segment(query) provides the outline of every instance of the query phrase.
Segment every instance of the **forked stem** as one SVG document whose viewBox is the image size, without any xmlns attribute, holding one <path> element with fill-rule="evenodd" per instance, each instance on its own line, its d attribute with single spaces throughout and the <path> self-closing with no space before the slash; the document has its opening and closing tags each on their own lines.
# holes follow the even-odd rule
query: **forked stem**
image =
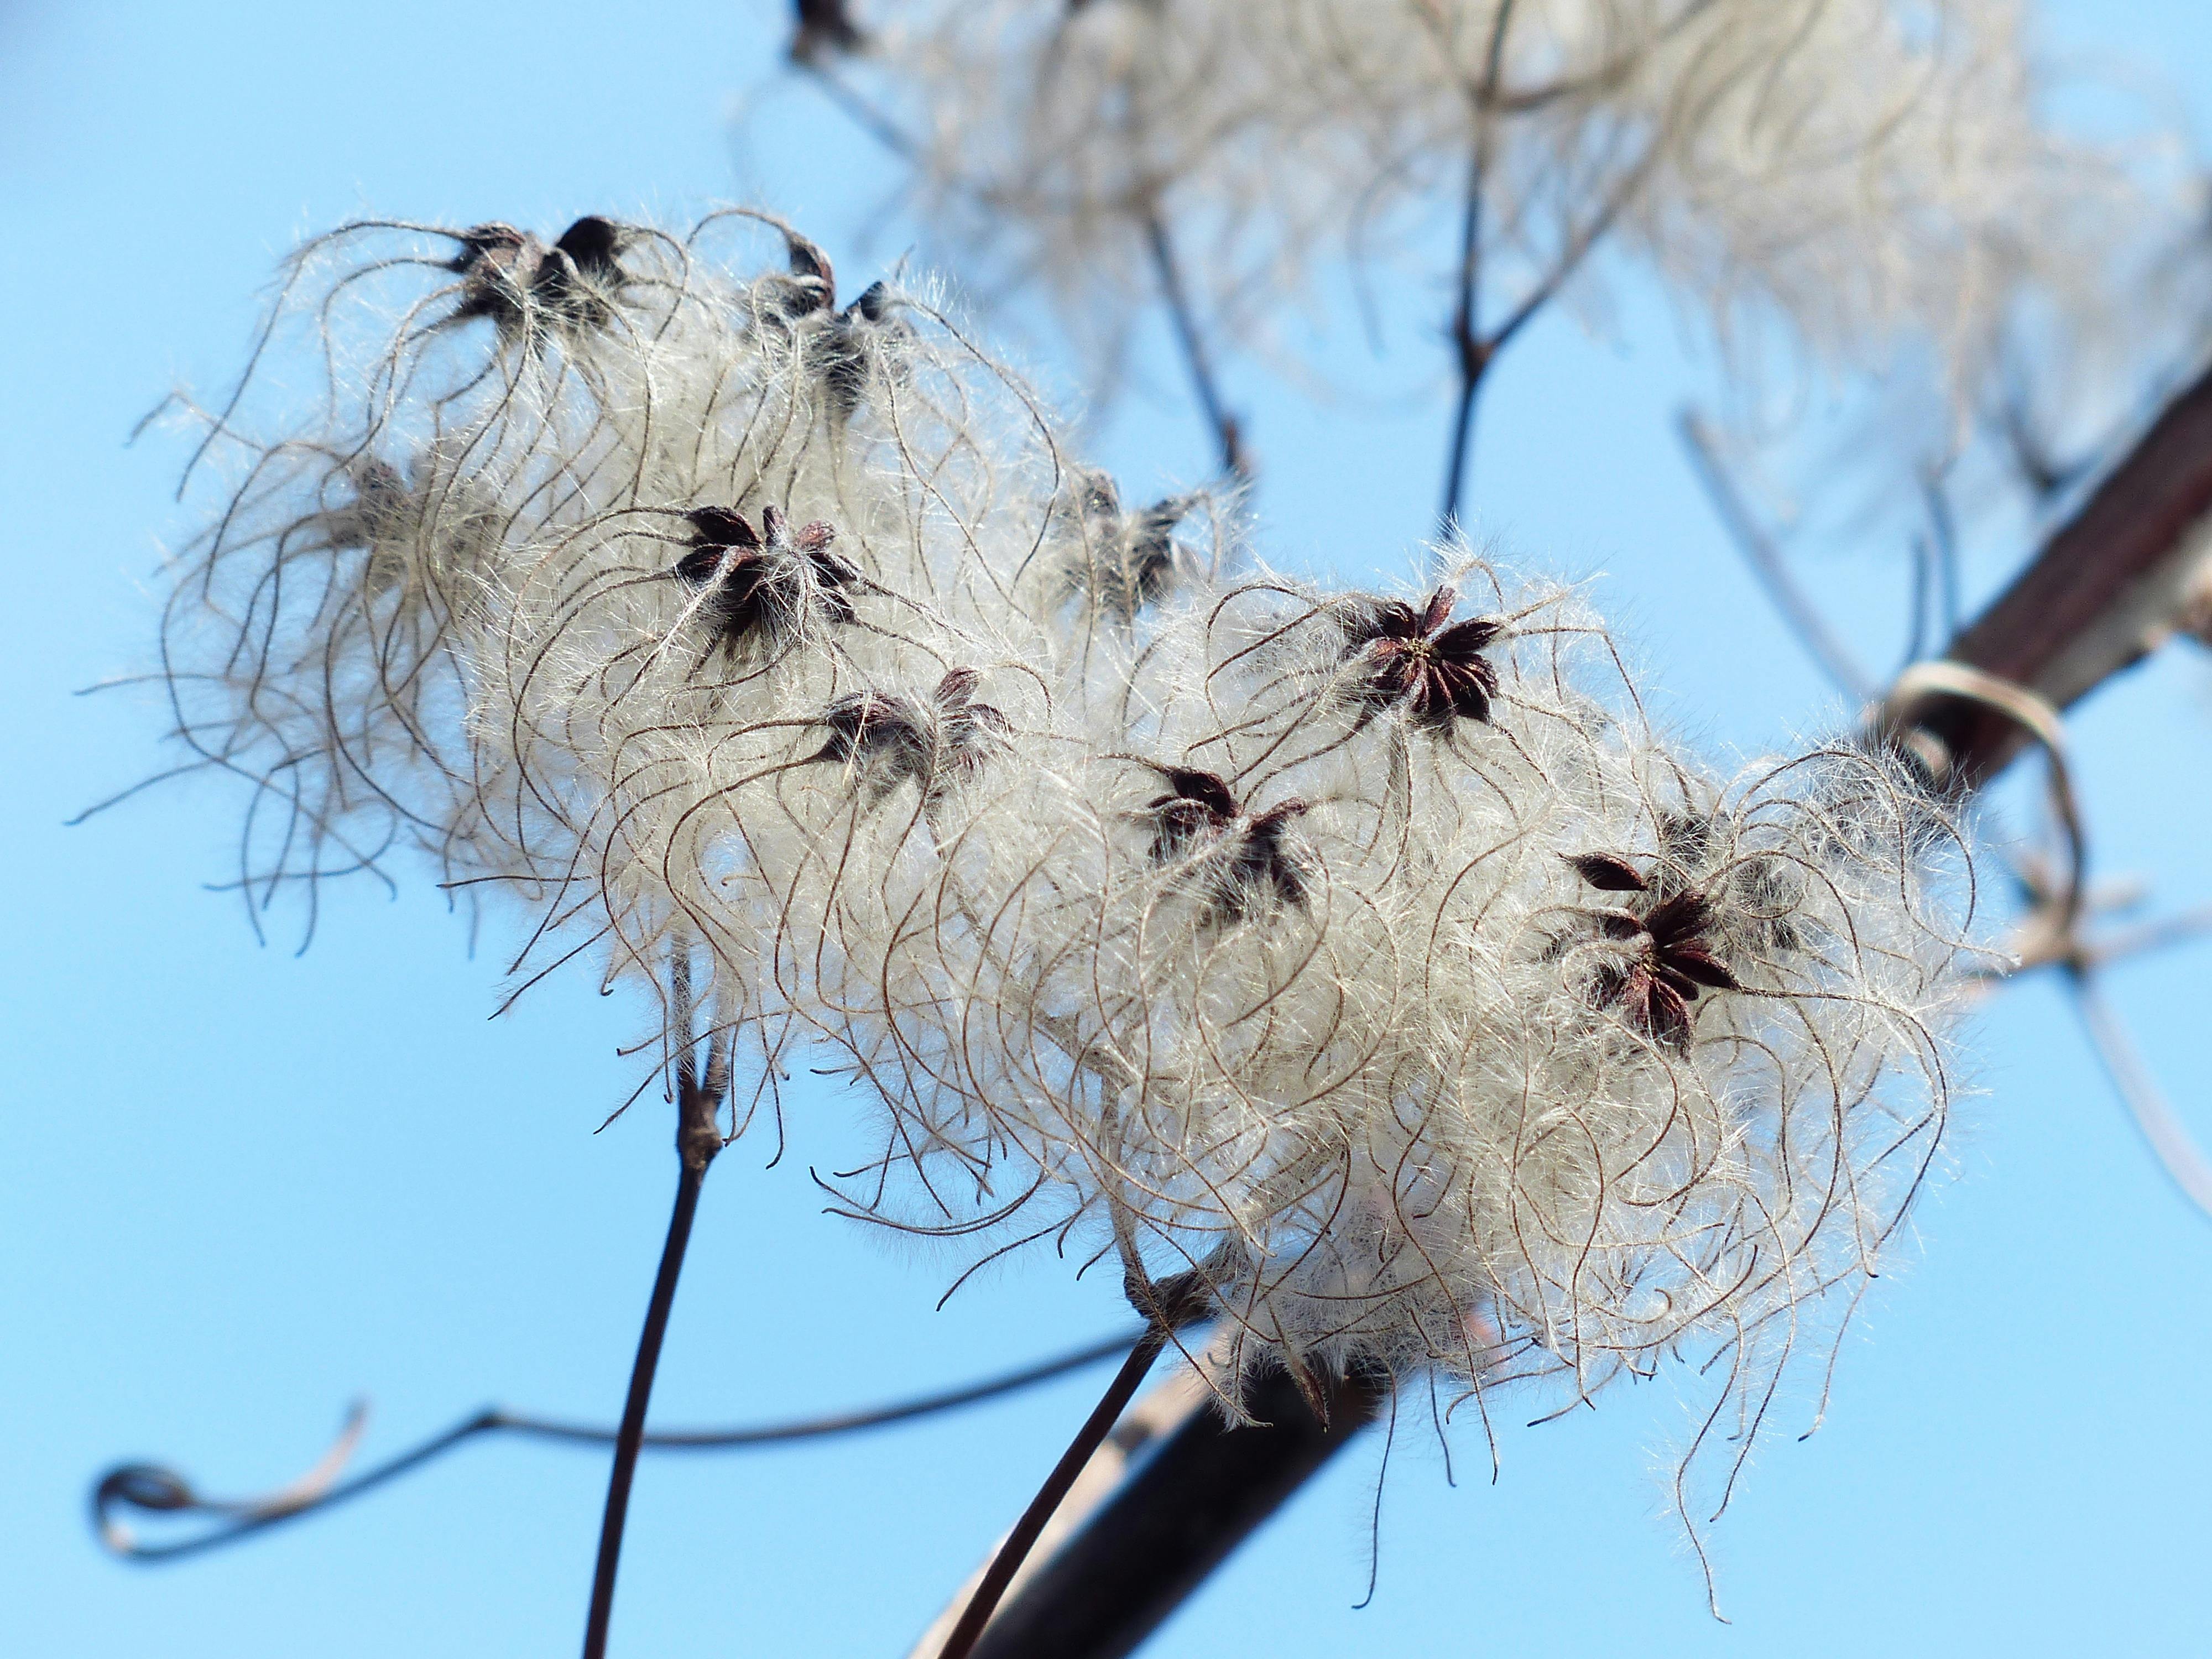
<svg viewBox="0 0 2212 1659">
<path fill-rule="evenodd" d="M 1164 304 L 1203 416 L 1214 437 L 1223 475 L 1232 481 L 1248 482 L 1250 473 L 1249 459 L 1243 448 L 1240 420 L 1226 406 L 1164 219 L 1156 209 L 1146 219 L 1146 240 Z"/>
</svg>

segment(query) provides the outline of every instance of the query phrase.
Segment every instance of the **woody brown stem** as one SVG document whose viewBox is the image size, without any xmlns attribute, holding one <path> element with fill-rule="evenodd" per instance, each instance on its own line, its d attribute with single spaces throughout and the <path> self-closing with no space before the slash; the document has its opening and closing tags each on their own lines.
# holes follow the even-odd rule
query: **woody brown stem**
<svg viewBox="0 0 2212 1659">
<path fill-rule="evenodd" d="M 2061 711 L 2141 659 L 2173 630 L 2208 572 L 2208 515 L 2212 515 L 2212 372 L 2176 398 L 2000 597 L 1950 643 L 1946 657 L 2033 691 Z M 1970 700 L 1934 692 L 1891 713 L 1895 721 L 1918 727 L 1942 742 L 1954 788 L 1971 789 L 1996 775 L 2029 739 L 2016 720 Z"/>
</svg>

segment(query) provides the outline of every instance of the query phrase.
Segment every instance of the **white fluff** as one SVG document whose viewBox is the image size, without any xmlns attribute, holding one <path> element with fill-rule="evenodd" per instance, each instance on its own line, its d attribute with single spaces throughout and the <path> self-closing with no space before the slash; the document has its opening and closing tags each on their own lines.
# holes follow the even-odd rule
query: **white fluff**
<svg viewBox="0 0 2212 1659">
<path fill-rule="evenodd" d="M 848 309 L 812 245 L 770 224 L 791 270 L 736 275 L 723 246 L 763 222 L 722 215 L 684 238 L 619 227 L 611 264 L 477 233 L 360 227 L 303 252 L 272 319 L 271 363 L 319 344 L 328 377 L 302 398 L 258 371 L 208 430 L 220 513 L 179 566 L 164 638 L 185 740 L 252 786 L 246 876 L 256 893 L 423 849 L 446 878 L 520 902 L 533 932 L 516 969 L 526 978 L 579 954 L 654 992 L 675 1041 L 695 967 L 714 1024 L 771 1079 L 796 1048 L 847 1079 L 883 1128 L 881 1159 L 842 1187 L 854 1213 L 993 1248 L 1055 1235 L 1148 1274 L 1203 1273 L 1224 1321 L 1223 1395 L 1255 1366 L 1436 1368 L 1473 1390 L 1548 1375 L 1573 1399 L 1682 1353 L 1723 1380 L 1705 1443 L 1740 1461 L 1787 1361 L 1831 1341 L 1940 1148 L 1948 1095 L 1943 1031 L 1972 891 L 1955 833 L 1894 761 L 1849 743 L 1714 776 L 1653 730 L 1601 623 L 1577 593 L 1461 557 L 1446 593 L 1336 595 L 1223 557 L 1232 514 L 1200 500 L 1132 510 L 1103 476 L 1070 462 L 1052 416 L 921 294 L 880 290 Z"/>
</svg>

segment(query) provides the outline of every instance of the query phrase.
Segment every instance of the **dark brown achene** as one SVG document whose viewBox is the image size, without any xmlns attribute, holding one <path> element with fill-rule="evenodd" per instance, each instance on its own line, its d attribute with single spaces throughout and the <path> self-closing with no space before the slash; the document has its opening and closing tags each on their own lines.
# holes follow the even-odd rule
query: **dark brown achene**
<svg viewBox="0 0 2212 1659">
<path fill-rule="evenodd" d="M 807 349 L 823 379 L 833 413 L 840 422 L 850 421 L 866 398 L 873 364 L 896 346 L 904 331 L 896 313 L 900 302 L 889 284 L 878 279 L 842 310 L 826 314 Z"/>
<path fill-rule="evenodd" d="M 788 49 L 791 58 L 799 64 L 816 64 L 834 57 L 858 52 L 866 46 L 866 37 L 850 18 L 845 0 L 794 0 L 795 27 Z"/>
<path fill-rule="evenodd" d="M 1351 694 L 1360 709 L 1360 726 L 1395 707 L 1404 706 L 1410 724 L 1440 735 L 1461 718 L 1486 723 L 1499 681 L 1496 669 L 1481 653 L 1503 632 L 1504 623 L 1496 618 L 1477 618 L 1446 626 L 1458 595 L 1453 586 L 1443 586 L 1419 609 L 1400 600 L 1367 600 L 1344 620 L 1345 660 L 1353 677 Z"/>
<path fill-rule="evenodd" d="M 1109 473 L 1079 468 L 1072 486 L 1073 514 L 1079 522 L 1086 560 L 1070 573 L 1069 586 L 1113 620 L 1125 626 L 1173 593 L 1194 570 L 1193 551 L 1181 542 L 1175 532 L 1210 501 L 1209 492 L 1196 490 L 1163 497 L 1145 507 L 1124 511 L 1118 486 Z"/>
<path fill-rule="evenodd" d="M 694 509 L 683 515 L 693 532 L 690 551 L 679 559 L 671 574 L 702 594 L 697 605 L 715 639 L 731 659 L 757 641 L 781 647 L 814 627 L 850 622 L 855 614 L 846 591 L 860 579 L 856 568 L 830 549 L 836 532 L 827 522 L 811 522 L 792 532 L 780 510 L 770 505 L 761 511 L 765 538 L 737 511 L 715 506 Z"/>
<path fill-rule="evenodd" d="M 826 252 L 814 241 L 787 228 L 784 229 L 789 275 L 767 277 L 760 284 L 756 302 L 762 321 L 778 330 L 791 330 L 806 319 L 835 314 L 836 288 L 834 267 Z"/>
<path fill-rule="evenodd" d="M 1154 825 L 1151 856 L 1156 863 L 1166 863 L 1182 854 L 1204 836 L 1220 832 L 1234 822 L 1240 810 L 1233 792 L 1218 775 L 1200 769 L 1166 766 L 1154 766 L 1169 787 L 1168 792 L 1148 802 L 1145 810 Z"/>
<path fill-rule="evenodd" d="M 586 216 L 572 223 L 550 248 L 532 235 L 501 222 L 486 223 L 459 234 L 462 251 L 447 265 L 462 277 L 461 295 L 453 320 L 489 318 L 503 337 L 537 336 L 548 324 L 578 330 L 605 328 L 613 319 L 613 300 L 628 279 L 617 258 L 626 238 L 622 228 L 599 216 Z"/>
<path fill-rule="evenodd" d="M 832 703 L 817 722 L 830 735 L 810 761 L 842 763 L 860 774 L 869 804 L 878 802 L 909 778 L 916 783 L 926 805 L 933 805 L 978 771 L 1012 732 L 1012 724 L 999 708 L 973 700 L 981 676 L 972 668 L 959 667 L 946 672 L 927 700 L 870 690 L 851 694 Z"/>
<path fill-rule="evenodd" d="M 1247 917 L 1258 902 L 1304 908 L 1311 871 L 1305 853 L 1291 838 L 1291 823 L 1310 809 L 1304 799 L 1291 798 L 1255 814 L 1244 811 L 1227 782 L 1218 775 L 1200 769 L 1146 763 L 1167 781 L 1169 791 L 1148 802 L 1141 816 L 1152 825 L 1152 860 L 1161 866 L 1188 860 L 1203 921 L 1225 926 Z"/>
<path fill-rule="evenodd" d="M 1741 990 L 1740 981 L 1715 951 L 1709 936 L 1714 922 L 1713 903 L 1702 892 L 1685 891 L 1663 899 L 1639 915 L 1630 909 L 1589 912 L 1599 935 L 1628 947 L 1624 956 L 1602 966 L 1593 989 L 1600 1006 L 1620 1007 L 1631 1026 L 1654 1041 L 1681 1050 L 1688 1046 L 1692 1024 L 1690 1006 L 1705 989 Z M 1627 860 L 1607 853 L 1572 856 L 1569 860 L 1585 881 L 1603 891 L 1645 893 L 1650 885 Z"/>
</svg>

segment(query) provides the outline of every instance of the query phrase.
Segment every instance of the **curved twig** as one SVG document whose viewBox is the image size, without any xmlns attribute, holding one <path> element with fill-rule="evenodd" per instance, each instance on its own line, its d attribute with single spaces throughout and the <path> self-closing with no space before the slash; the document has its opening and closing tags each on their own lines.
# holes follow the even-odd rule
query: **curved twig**
<svg viewBox="0 0 2212 1659">
<path fill-rule="evenodd" d="M 104 1547 L 121 1559 L 148 1563 L 174 1560 L 236 1543 L 276 1525 L 327 1510 L 376 1490 L 482 1434 L 507 1434 L 574 1445 L 612 1446 L 618 1430 L 488 1407 L 404 1451 L 346 1480 L 337 1479 L 360 1438 L 366 1418 L 366 1406 L 356 1405 L 331 1447 L 306 1475 L 270 1493 L 242 1499 L 215 1498 L 198 1493 L 185 1478 L 165 1466 L 133 1462 L 108 1470 L 94 1486 L 90 1504 L 93 1528 Z M 802 1442 L 893 1425 L 1008 1396 L 1126 1353 L 1141 1334 L 1130 1332 L 1104 1339 L 1007 1373 L 890 1404 L 783 1422 L 738 1427 L 647 1431 L 639 1443 L 647 1451 L 722 1451 Z M 167 1543 L 143 1543 L 118 1514 L 124 1510 L 224 1518 L 229 1524 L 196 1537 Z"/>
<path fill-rule="evenodd" d="M 2066 972 L 2070 991 L 2094 1051 L 2159 1164 L 2184 1197 L 2208 1218 L 2212 1218 L 2212 1164 L 2189 1136 L 2115 1011 L 2104 996 L 2092 973 L 2069 963 Z"/>
<path fill-rule="evenodd" d="M 1720 519 L 1776 610 L 1816 665 L 1839 690 L 1860 702 L 1871 702 L 1878 693 L 1875 682 L 1828 626 L 1817 607 L 1797 583 L 1772 541 L 1757 522 L 1721 460 L 1709 428 L 1694 410 L 1684 409 L 1677 414 L 1677 428 L 1698 477 Z"/>
</svg>

